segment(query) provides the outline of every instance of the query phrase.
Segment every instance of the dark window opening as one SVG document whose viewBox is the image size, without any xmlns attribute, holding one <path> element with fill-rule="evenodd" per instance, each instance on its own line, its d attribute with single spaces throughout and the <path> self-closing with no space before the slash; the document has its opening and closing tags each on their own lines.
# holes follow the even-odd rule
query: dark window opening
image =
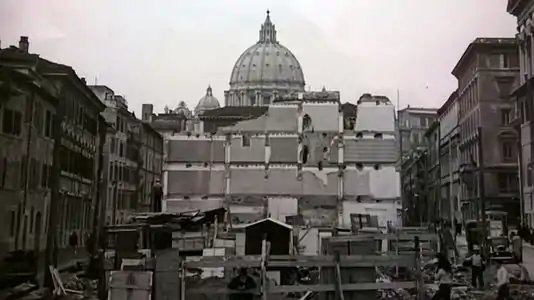
<svg viewBox="0 0 534 300">
<path fill-rule="evenodd" d="M 309 153 L 309 149 L 308 146 L 304 145 L 302 150 L 301 153 L 301 159 L 303 164 L 306 164 L 308 160 Z"/>
<path fill-rule="evenodd" d="M 250 137 L 251 136 L 246 135 L 242 135 L 242 147 L 250 147 L 250 142 L 251 144 Z"/>
<path fill-rule="evenodd" d="M 311 130 L 313 133 L 313 126 L 311 117 L 307 114 L 306 113 L 303 117 L 303 131 L 306 131 Z"/>
<path fill-rule="evenodd" d="M 381 133 L 375 133 L 374 136 L 375 139 L 383 139 L 383 134 Z"/>
</svg>

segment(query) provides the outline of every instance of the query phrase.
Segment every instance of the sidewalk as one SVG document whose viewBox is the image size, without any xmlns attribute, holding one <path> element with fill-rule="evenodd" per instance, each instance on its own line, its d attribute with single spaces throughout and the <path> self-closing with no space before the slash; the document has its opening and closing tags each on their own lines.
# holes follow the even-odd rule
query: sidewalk
<svg viewBox="0 0 534 300">
<path fill-rule="evenodd" d="M 534 245 L 531 245 L 531 244 L 524 241 L 523 242 L 523 248 L 525 248 L 534 249 Z"/>
</svg>

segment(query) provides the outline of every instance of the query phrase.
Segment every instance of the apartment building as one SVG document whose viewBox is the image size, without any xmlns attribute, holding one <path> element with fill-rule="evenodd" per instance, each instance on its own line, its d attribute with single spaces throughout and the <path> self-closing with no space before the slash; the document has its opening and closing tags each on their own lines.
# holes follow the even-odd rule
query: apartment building
<svg viewBox="0 0 534 300">
<path fill-rule="evenodd" d="M 82 237 L 91 230 L 93 204 L 96 199 L 97 187 L 96 183 L 100 141 L 99 134 L 99 113 L 105 108 L 87 86 L 84 79 L 77 76 L 74 70 L 67 66 L 49 61 L 29 52 L 29 37 L 21 37 L 18 47 L 13 46 L 0 50 L 0 81 L 2 91 L 0 97 L 0 179 L 1 217 L 5 221 L 4 226 L 0 226 L 0 256 L 15 250 L 20 250 L 41 252 L 45 247 L 47 231 L 55 230 L 59 247 L 66 247 L 69 234 L 76 232 L 78 236 Z M 52 151 L 59 146 L 59 160 L 55 161 Z M 54 228 L 48 228 L 53 219 Z M 84 239 L 80 237 L 80 245 L 84 244 Z M 54 212 L 54 217 L 50 217 L 50 212 Z"/>
<path fill-rule="evenodd" d="M 461 168 L 472 170 L 474 175 L 479 176 L 480 167 L 482 162 L 484 167 L 483 172 L 484 185 L 480 188 L 477 184 L 464 181 L 460 190 L 462 207 L 461 208 L 464 218 L 475 218 L 481 209 L 481 195 L 485 198 L 486 210 L 506 211 L 510 222 L 515 222 L 519 216 L 516 133 L 511 124 L 510 116 L 513 105 L 510 95 L 512 88 L 519 75 L 519 62 L 516 39 L 512 38 L 476 38 L 467 48 L 451 73 L 458 79 L 457 100 L 458 104 L 459 156 Z"/>
<path fill-rule="evenodd" d="M 128 103 L 124 97 L 116 94 L 111 88 L 103 85 L 95 85 L 90 87 L 97 96 L 106 106 L 102 114 L 108 125 L 104 157 L 104 170 L 102 176 L 103 185 L 102 190 L 106 205 L 106 224 L 124 224 L 132 213 L 151 211 L 152 185 L 157 181 L 161 181 L 161 175 L 163 151 L 163 138 L 150 125 L 142 122 L 128 109 Z"/>
<path fill-rule="evenodd" d="M 532 161 L 534 154 L 534 147 L 530 146 L 534 138 L 534 126 L 531 125 L 531 120 L 534 113 L 533 86 L 534 76 L 534 63 L 533 59 L 534 53 L 534 45 L 533 41 L 534 35 L 534 1 L 530 0 L 509 0 L 507 7 L 508 12 L 517 18 L 517 26 L 518 32 L 516 36 L 517 46 L 517 51 L 519 54 L 519 74 L 517 82 L 514 85 L 512 96 L 515 106 L 515 113 L 510 117 L 519 137 L 518 142 L 520 151 L 519 162 L 520 160 L 519 176 L 521 179 L 520 185 L 523 213 L 523 221 L 531 226 L 534 226 L 534 187 Z"/>
</svg>

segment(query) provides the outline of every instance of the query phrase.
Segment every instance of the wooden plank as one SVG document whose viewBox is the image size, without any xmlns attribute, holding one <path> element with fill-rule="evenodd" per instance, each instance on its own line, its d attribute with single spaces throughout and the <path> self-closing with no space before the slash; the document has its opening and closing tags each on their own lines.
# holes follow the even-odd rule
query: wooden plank
<svg viewBox="0 0 534 300">
<path fill-rule="evenodd" d="M 110 284 L 109 287 L 113 289 L 126 289 L 145 290 L 151 290 L 152 288 L 151 286 L 145 287 L 133 284 Z"/>
<path fill-rule="evenodd" d="M 359 255 L 340 256 L 339 260 L 341 268 L 352 267 L 361 267 L 384 266 L 394 265 L 405 266 L 413 266 L 414 262 L 413 255 L 383 256 L 377 255 L 373 256 Z M 270 256 L 266 263 L 268 267 L 311 267 L 315 266 L 320 267 L 335 267 L 334 256 L 330 255 L 324 256 L 301 256 Z M 243 259 L 238 257 L 231 258 L 217 257 L 212 257 L 196 261 L 185 262 L 185 268 L 192 268 L 217 267 L 260 267 L 261 263 L 261 258 L 256 257 Z"/>
<path fill-rule="evenodd" d="M 367 240 L 373 238 L 379 240 L 385 239 L 403 241 L 401 242 L 408 241 L 413 242 L 415 235 L 419 237 L 420 241 L 432 241 L 437 240 L 437 236 L 431 233 L 419 234 L 398 234 L 400 235 L 394 234 L 371 234 L 365 233 L 361 235 L 343 235 L 332 237 L 326 237 L 333 241 L 354 241 Z"/>
<path fill-rule="evenodd" d="M 344 292 L 351 291 L 368 291 L 384 289 L 401 289 L 416 288 L 416 282 L 412 281 L 407 281 L 405 282 L 377 283 L 361 283 L 343 284 L 341 287 Z M 270 294 L 275 294 L 295 292 L 332 292 L 336 290 L 336 284 L 320 284 L 316 285 L 282 285 L 269 287 L 267 291 Z M 185 292 L 189 294 L 242 294 L 245 293 L 224 288 L 215 288 L 203 287 L 205 288 L 191 289 Z M 249 293 L 258 294 L 258 290 L 254 290 Z"/>
</svg>

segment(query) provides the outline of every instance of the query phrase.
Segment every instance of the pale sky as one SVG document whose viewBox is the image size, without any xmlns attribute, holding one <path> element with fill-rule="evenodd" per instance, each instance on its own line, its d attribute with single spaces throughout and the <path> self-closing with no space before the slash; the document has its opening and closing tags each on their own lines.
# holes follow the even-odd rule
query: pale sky
<svg viewBox="0 0 534 300">
<path fill-rule="evenodd" d="M 127 98 L 130 107 L 140 117 L 141 103 L 154 103 L 156 112 L 161 112 L 166 104 L 173 109 L 182 99 L 192 108 L 205 93 L 206 87 L 211 84 L 215 96 L 224 104 L 223 90 L 228 89 L 230 74 L 234 63 L 242 52 L 257 41 L 259 28 L 265 17 L 265 11 L 270 8 L 272 21 L 276 26 L 280 43 L 289 48 L 300 61 L 308 87 L 316 91 L 325 86 L 330 90 L 340 90 L 342 102 L 355 102 L 362 93 L 386 95 L 395 103 L 399 88 L 401 105 L 439 107 L 456 87 L 456 81 L 450 72 L 469 43 L 477 37 L 514 37 L 516 30 L 515 19 L 506 12 L 506 0 L 241 0 L 16 0 L 0 0 L 0 36 L 2 47 L 18 44 L 19 36 L 26 35 L 30 37 L 30 51 L 50 60 L 70 65 L 91 84 L 96 83 L 106 85 Z"/>
</svg>

